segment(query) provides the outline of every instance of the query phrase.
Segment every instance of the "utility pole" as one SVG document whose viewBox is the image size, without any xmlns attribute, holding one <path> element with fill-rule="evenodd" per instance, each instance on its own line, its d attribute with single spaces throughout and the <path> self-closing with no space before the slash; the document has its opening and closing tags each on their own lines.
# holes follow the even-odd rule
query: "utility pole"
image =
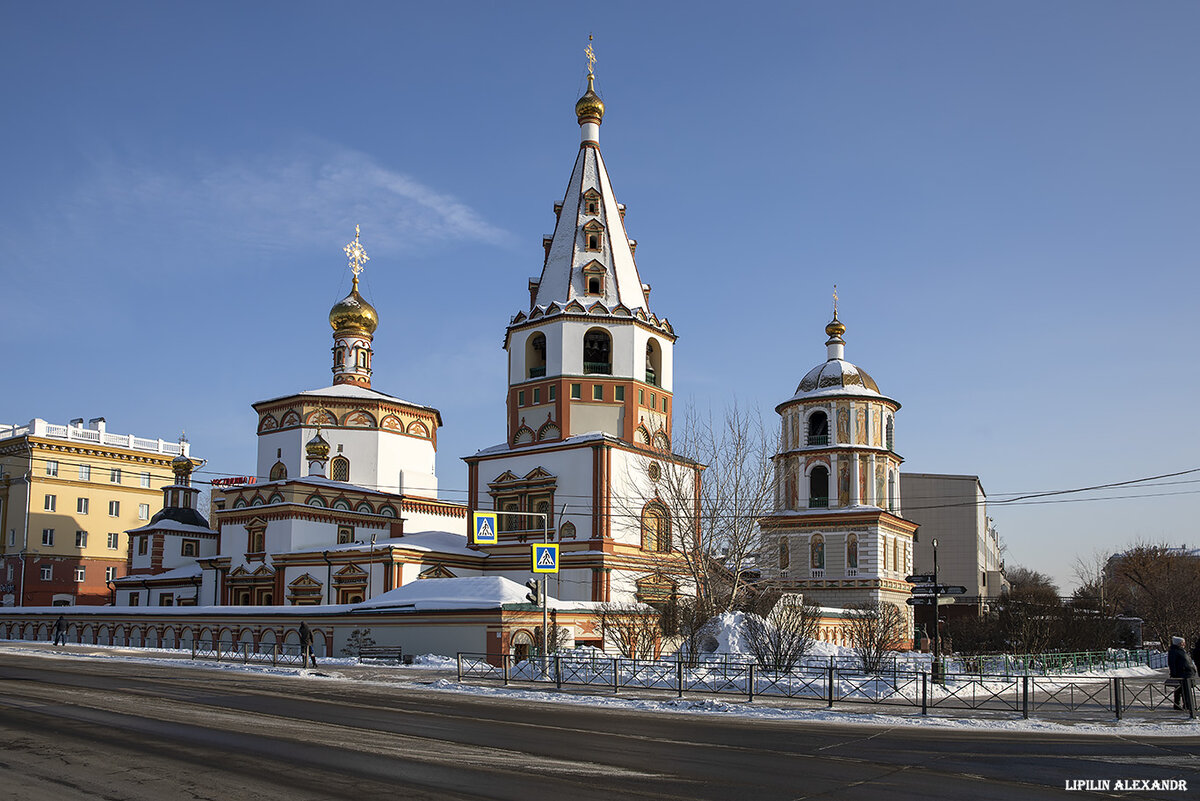
<svg viewBox="0 0 1200 801">
<path fill-rule="evenodd" d="M 937 551 L 938 541 L 936 537 L 932 539 L 933 565 L 933 599 L 934 621 L 932 641 L 933 647 L 933 676 L 935 682 L 941 682 L 943 675 L 939 647 L 940 610 L 939 605 L 938 566 Z"/>
</svg>

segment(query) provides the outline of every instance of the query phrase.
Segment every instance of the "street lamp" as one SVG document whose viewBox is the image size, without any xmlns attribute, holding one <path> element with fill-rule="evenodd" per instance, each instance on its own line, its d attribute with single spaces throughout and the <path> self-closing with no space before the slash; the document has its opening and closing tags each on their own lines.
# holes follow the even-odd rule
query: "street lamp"
<svg viewBox="0 0 1200 801">
<path fill-rule="evenodd" d="M 942 675 L 939 647 L 939 630 L 940 626 L 939 615 L 939 587 L 937 550 L 938 542 L 936 537 L 931 540 L 933 559 L 933 594 L 934 620 L 932 640 L 933 650 L 933 659 L 932 670 L 935 682 L 941 681 Z"/>
</svg>

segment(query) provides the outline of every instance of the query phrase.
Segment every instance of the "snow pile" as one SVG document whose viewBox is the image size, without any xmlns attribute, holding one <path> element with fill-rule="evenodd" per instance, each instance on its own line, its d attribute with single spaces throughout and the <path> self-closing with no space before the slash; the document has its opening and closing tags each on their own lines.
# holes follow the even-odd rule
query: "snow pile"
<svg viewBox="0 0 1200 801">
<path fill-rule="evenodd" d="M 754 661 L 746 636 L 746 622 L 749 615 L 742 612 L 725 612 L 715 617 L 707 624 L 708 630 L 716 644 L 714 650 L 706 652 L 728 656 L 736 661 Z M 815 641 L 806 653 L 806 657 L 852 657 L 856 655 L 853 649 L 822 641 Z"/>
</svg>

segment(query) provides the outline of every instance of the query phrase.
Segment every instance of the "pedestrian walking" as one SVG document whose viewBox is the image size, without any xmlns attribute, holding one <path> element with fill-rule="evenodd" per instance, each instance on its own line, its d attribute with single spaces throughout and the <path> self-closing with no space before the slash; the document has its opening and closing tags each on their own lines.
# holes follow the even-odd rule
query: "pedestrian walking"
<svg viewBox="0 0 1200 801">
<path fill-rule="evenodd" d="M 65 645 L 67 625 L 64 616 L 60 615 L 55 622 L 53 628 L 53 644 L 56 646 Z"/>
<path fill-rule="evenodd" d="M 1198 677 L 1197 665 L 1185 649 L 1184 637 L 1174 636 L 1168 652 L 1168 663 L 1170 678 L 1166 684 L 1175 688 L 1173 700 L 1174 709 L 1179 710 L 1186 708 L 1190 712 L 1193 707 L 1193 695 L 1191 686 Z"/>
<path fill-rule="evenodd" d="M 312 667 L 316 668 L 317 664 L 313 650 L 313 635 L 306 622 L 302 621 L 299 628 L 300 649 L 303 668 L 307 668 L 311 659 Z"/>
</svg>

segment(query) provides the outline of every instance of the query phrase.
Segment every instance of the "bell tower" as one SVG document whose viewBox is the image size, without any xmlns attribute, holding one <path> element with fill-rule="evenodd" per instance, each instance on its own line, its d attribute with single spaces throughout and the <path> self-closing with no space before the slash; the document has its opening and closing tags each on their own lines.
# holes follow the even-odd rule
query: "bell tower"
<svg viewBox="0 0 1200 801">
<path fill-rule="evenodd" d="M 588 88 L 574 106 L 581 134 L 579 151 L 562 201 L 554 204 L 555 232 L 543 238 L 544 258 L 541 275 L 529 280 L 530 306 L 512 317 L 504 338 L 509 364 L 508 397 L 508 446 L 515 448 L 597 432 L 640 445 L 669 449 L 673 408 L 673 347 L 676 337 L 668 320 L 656 316 L 649 308 L 650 285 L 642 283 L 635 260 L 636 241 L 629 238 L 625 228 L 625 206 L 617 202 L 599 146 L 599 132 L 606 106 L 594 90 L 594 59 L 589 46 Z"/>
</svg>

